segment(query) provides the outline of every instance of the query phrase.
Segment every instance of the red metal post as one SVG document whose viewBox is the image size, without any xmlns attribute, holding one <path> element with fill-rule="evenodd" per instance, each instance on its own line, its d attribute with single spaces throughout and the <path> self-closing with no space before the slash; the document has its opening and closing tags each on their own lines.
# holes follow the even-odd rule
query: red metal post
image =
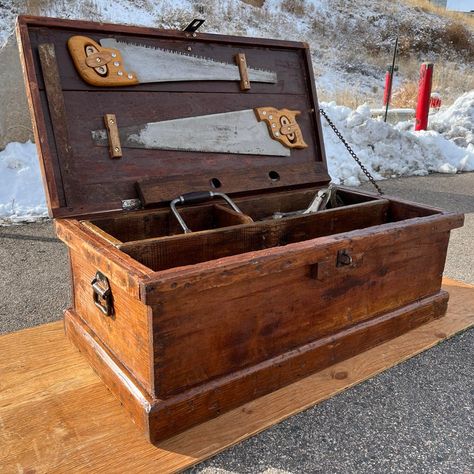
<svg viewBox="0 0 474 474">
<path fill-rule="evenodd" d="M 416 112 L 415 130 L 418 131 L 427 129 L 428 123 L 428 117 L 430 105 L 431 90 L 432 86 L 433 68 L 434 67 L 433 63 L 422 63 L 420 71 L 420 75 L 417 107 Z"/>
<path fill-rule="evenodd" d="M 392 75 L 390 71 L 391 70 L 387 70 L 385 78 L 385 85 L 383 103 L 384 106 L 388 104 L 389 103 L 391 98 L 392 84 Z"/>
</svg>

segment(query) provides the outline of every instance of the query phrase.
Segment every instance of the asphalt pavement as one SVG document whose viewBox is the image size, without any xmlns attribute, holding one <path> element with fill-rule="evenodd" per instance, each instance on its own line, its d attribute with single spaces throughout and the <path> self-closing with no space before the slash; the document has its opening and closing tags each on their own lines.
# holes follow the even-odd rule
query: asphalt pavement
<svg viewBox="0 0 474 474">
<path fill-rule="evenodd" d="M 414 358 L 287 420 L 199 465 L 189 472 L 202 473 L 453 473 L 474 474 L 474 330 L 469 330 Z M 51 222 L 0 227 L 0 334 L 60 319 L 70 300 L 69 290 L 70 286 L 69 268 L 65 246 L 55 238 Z M 465 226 L 452 232 L 445 275 L 474 285 L 474 173 L 458 175 L 438 175 L 390 180 L 379 182 L 387 194 L 466 214 Z"/>
</svg>

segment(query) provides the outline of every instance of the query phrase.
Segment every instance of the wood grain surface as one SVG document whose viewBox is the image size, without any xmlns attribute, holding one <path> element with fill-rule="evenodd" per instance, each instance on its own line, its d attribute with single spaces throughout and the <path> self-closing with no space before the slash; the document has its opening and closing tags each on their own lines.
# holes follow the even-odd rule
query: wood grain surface
<svg viewBox="0 0 474 474">
<path fill-rule="evenodd" d="M 449 291 L 451 296 L 447 315 L 357 356 L 332 366 L 300 381 L 229 412 L 213 420 L 197 426 L 154 447 L 148 443 L 129 419 L 118 402 L 108 391 L 80 354 L 66 339 L 60 322 L 29 329 L 0 337 L 0 466 L 3 473 L 29 472 L 33 473 L 60 472 L 157 472 L 164 473 L 180 471 L 205 459 L 232 445 L 269 427 L 282 420 L 369 378 L 431 347 L 474 324 L 474 286 L 445 279 L 443 288 Z"/>
</svg>

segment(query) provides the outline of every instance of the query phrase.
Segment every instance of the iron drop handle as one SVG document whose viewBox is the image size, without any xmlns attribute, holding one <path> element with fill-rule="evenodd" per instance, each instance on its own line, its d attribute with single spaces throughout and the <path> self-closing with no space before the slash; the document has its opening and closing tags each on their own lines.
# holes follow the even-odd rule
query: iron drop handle
<svg viewBox="0 0 474 474">
<path fill-rule="evenodd" d="M 225 194 L 220 192 L 208 191 L 198 191 L 184 194 L 172 200 L 170 204 L 171 210 L 178 221 L 184 232 L 184 233 L 188 233 L 192 232 L 186 224 L 176 208 L 176 205 L 181 204 L 198 204 L 206 201 L 215 197 L 219 197 L 225 200 L 231 207 L 235 211 L 242 214 L 242 212 L 230 197 Z"/>
</svg>

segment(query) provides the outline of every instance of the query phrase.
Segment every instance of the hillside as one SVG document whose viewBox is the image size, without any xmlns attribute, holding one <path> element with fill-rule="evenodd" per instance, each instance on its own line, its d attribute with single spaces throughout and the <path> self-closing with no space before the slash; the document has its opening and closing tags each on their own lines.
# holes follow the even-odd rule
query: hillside
<svg viewBox="0 0 474 474">
<path fill-rule="evenodd" d="M 15 16 L 26 10 L 30 13 L 80 19 L 88 19 L 171 28 L 182 28 L 194 17 L 206 18 L 203 31 L 240 35 L 281 38 L 306 41 L 311 47 L 317 84 L 322 99 L 354 106 L 367 102 L 380 105 L 386 66 L 391 62 L 391 53 L 396 34 L 400 37 L 399 60 L 399 71 L 396 81 L 397 87 L 404 82 L 416 83 L 420 61 L 435 61 L 435 88 L 448 103 L 464 92 L 474 88 L 474 21 L 467 16 L 455 15 L 434 9 L 424 0 L 351 0 L 266 0 L 261 8 L 248 5 L 239 0 L 181 0 L 177 1 L 163 0 L 80 0 L 73 2 L 62 0 L 13 0 L 7 4 L 0 3 L 0 45 L 11 34 Z M 263 2 L 256 0 L 248 2 L 258 4 Z"/>
</svg>

